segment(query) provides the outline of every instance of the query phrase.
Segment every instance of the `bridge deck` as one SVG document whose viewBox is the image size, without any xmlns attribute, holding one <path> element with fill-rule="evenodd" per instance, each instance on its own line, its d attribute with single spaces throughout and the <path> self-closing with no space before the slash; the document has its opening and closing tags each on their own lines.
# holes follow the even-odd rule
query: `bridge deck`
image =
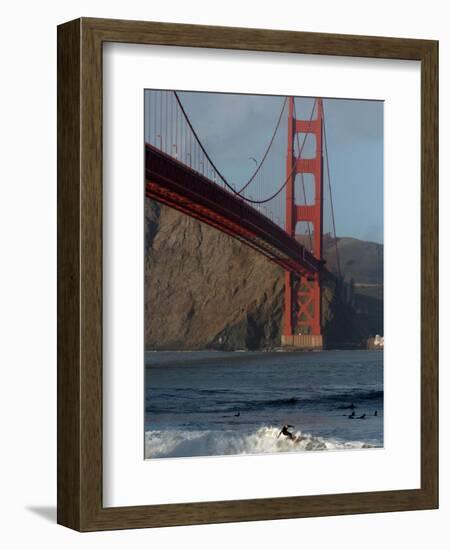
<svg viewBox="0 0 449 550">
<path fill-rule="evenodd" d="M 314 257 L 306 248 L 289 235 L 280 227 L 236 195 L 222 188 L 212 181 L 183 163 L 149 144 L 145 144 L 145 162 L 146 196 L 170 206 L 222 231 L 243 242 L 264 255 L 288 271 L 301 275 L 315 273 L 323 269 L 323 262 Z"/>
</svg>

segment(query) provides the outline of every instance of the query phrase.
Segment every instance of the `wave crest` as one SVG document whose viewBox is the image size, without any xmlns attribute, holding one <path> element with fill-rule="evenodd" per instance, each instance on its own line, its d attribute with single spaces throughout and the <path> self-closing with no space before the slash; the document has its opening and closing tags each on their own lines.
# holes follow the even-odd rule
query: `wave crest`
<svg viewBox="0 0 449 550">
<path fill-rule="evenodd" d="M 359 449 L 377 446 L 358 441 L 344 441 L 314 436 L 297 432 L 300 437 L 298 441 L 293 442 L 282 436 L 278 439 L 279 428 L 270 426 L 264 426 L 252 432 L 220 431 L 186 431 L 178 430 L 156 431 L 146 431 L 145 436 L 145 458 L 172 458 L 223 455 L 238 455 L 285 452 L 314 451 L 346 449 Z"/>
</svg>

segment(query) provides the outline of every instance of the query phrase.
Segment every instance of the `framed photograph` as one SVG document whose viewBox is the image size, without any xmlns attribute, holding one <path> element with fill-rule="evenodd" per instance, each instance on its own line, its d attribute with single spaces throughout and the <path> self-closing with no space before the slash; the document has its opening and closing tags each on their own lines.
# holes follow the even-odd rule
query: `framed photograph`
<svg viewBox="0 0 449 550">
<path fill-rule="evenodd" d="M 261 520 L 438 508 L 438 318 L 437 303 L 438 195 L 438 43 L 433 41 L 81 18 L 58 27 L 58 523 L 81 531 Z"/>
</svg>

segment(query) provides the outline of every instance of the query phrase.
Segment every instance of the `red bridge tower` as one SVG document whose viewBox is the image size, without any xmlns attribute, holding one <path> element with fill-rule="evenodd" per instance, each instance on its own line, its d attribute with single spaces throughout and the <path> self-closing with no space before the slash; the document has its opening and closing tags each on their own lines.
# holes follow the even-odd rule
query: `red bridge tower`
<svg viewBox="0 0 449 550">
<path fill-rule="evenodd" d="M 296 226 L 298 222 L 308 222 L 313 225 L 312 253 L 318 260 L 322 260 L 323 191 L 322 175 L 323 171 L 322 141 L 323 109 L 322 99 L 318 98 L 315 105 L 316 118 L 309 120 L 300 120 L 295 118 L 294 97 L 289 97 L 288 134 L 286 172 L 287 179 L 286 190 L 286 215 L 285 228 L 287 233 L 292 237 L 296 237 Z M 319 273 L 297 276 L 287 270 L 285 274 L 284 325 L 282 340 L 283 345 L 307 349 L 322 349 L 323 343 L 321 324 L 321 296 L 320 277 Z M 295 198 L 295 181 L 297 174 L 313 174 L 315 195 L 313 204 L 304 204 L 299 201 L 300 193 Z M 316 142 L 316 152 L 314 158 L 303 159 L 300 150 L 295 153 L 294 142 L 298 134 L 314 134 Z"/>
</svg>

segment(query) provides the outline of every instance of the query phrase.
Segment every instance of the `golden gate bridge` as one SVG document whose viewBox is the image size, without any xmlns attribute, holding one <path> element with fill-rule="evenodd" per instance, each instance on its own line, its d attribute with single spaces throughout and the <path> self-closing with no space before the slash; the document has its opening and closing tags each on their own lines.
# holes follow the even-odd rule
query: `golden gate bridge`
<svg viewBox="0 0 449 550">
<path fill-rule="evenodd" d="M 335 220 L 323 98 L 314 98 L 309 118 L 300 119 L 294 97 L 283 97 L 278 118 L 260 160 L 252 157 L 255 167 L 250 177 L 239 185 L 229 181 L 205 147 L 189 117 L 178 93 L 174 91 L 149 90 L 146 103 L 145 182 L 146 196 L 199 220 L 246 244 L 282 267 L 285 272 L 284 316 L 282 342 L 284 346 L 321 350 L 323 346 L 321 319 L 322 281 L 324 274 L 328 275 L 323 254 L 323 224 L 324 182 L 326 178 L 338 274 L 341 279 Z M 305 176 L 312 178 L 312 196 L 307 197 Z M 306 235 L 296 233 L 299 224 L 306 225 Z M 304 154 L 308 139 L 313 151 L 311 155 Z"/>
</svg>

